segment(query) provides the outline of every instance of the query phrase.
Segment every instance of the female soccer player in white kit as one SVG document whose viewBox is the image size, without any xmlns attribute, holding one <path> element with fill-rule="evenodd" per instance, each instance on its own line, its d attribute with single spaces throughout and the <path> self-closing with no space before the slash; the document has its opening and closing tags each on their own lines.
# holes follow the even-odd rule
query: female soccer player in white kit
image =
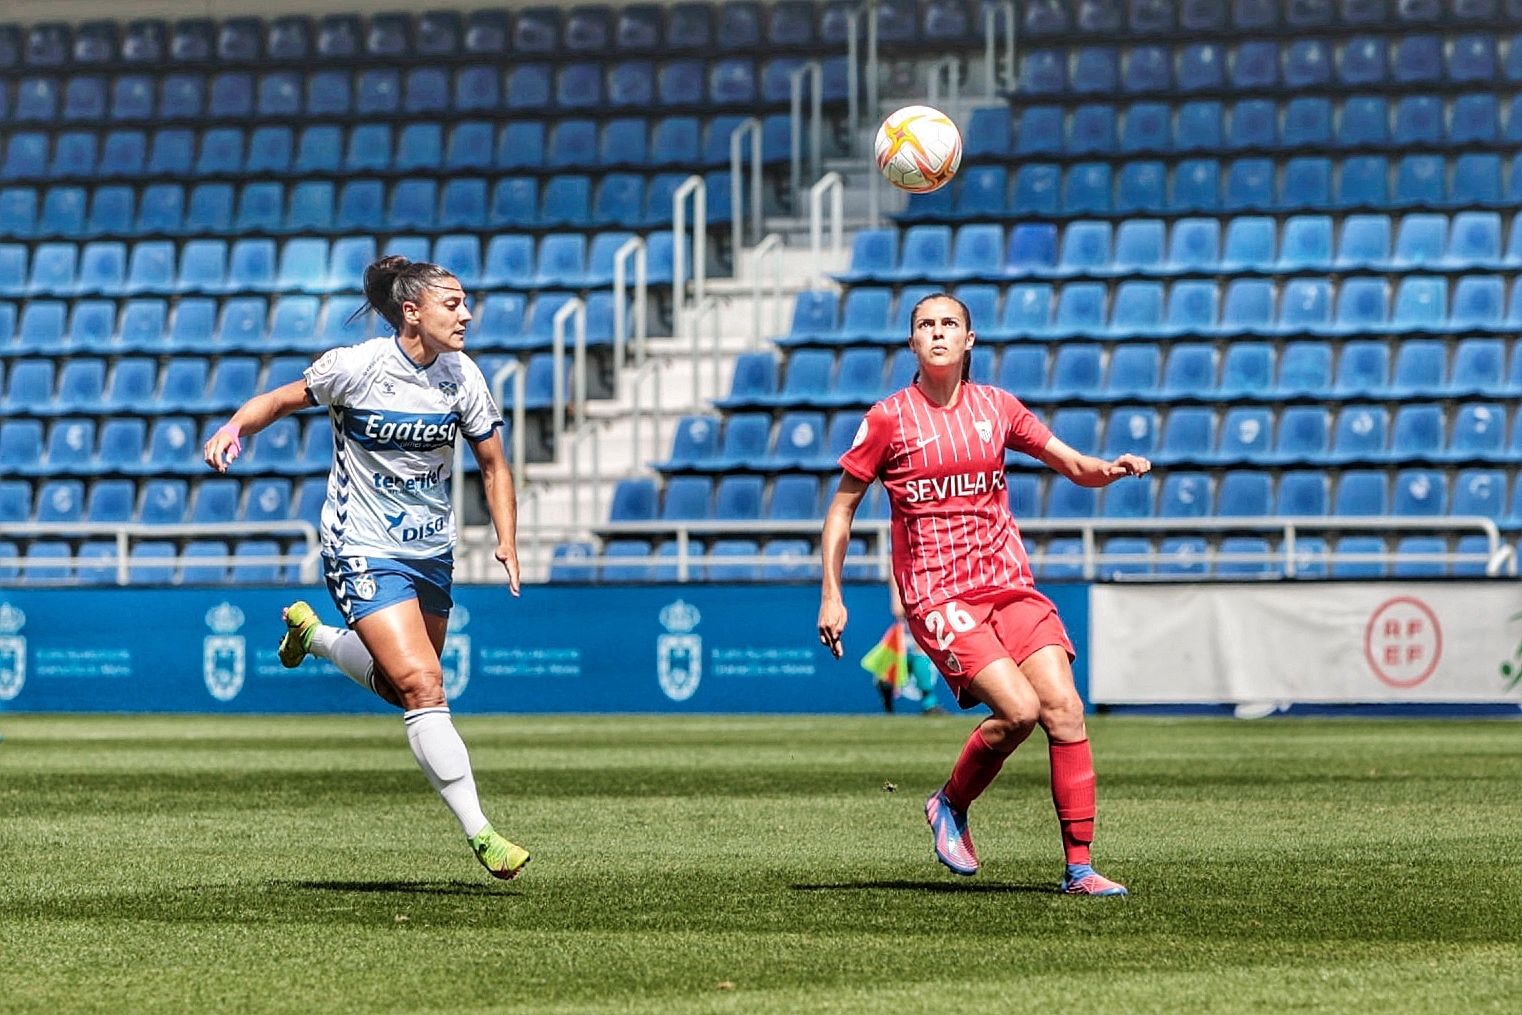
<svg viewBox="0 0 1522 1015">
<path fill-rule="evenodd" d="M 505 569 L 512 594 L 519 595 L 515 491 L 498 430 L 503 421 L 480 370 L 463 352 L 466 327 L 472 319 L 460 281 L 439 265 L 389 255 L 367 266 L 364 277 L 365 298 L 396 334 L 325 352 L 294 382 L 252 398 L 203 447 L 206 464 L 223 473 L 241 451 L 241 439 L 309 405 L 327 405 L 333 424 L 334 456 L 321 522 L 325 575 L 329 591 L 349 629 L 324 626 L 308 604 L 298 601 L 287 608 L 279 658 L 288 667 L 298 666 L 308 653 L 330 660 L 350 678 L 403 710 L 408 740 L 419 766 L 459 821 L 477 858 L 497 878 L 512 879 L 528 864 L 530 854 L 495 831 L 481 810 L 466 747 L 453 725 L 444 692 L 440 659 L 450 610 L 455 526 L 449 494 L 454 443 L 460 434 L 469 441 L 479 464 L 487 505 L 497 536 L 495 555 Z"/>
</svg>

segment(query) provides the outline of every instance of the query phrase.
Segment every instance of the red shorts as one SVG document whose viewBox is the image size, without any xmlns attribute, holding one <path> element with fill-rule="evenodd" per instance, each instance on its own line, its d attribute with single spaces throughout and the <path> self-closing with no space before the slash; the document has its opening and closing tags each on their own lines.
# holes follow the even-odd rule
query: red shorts
<svg viewBox="0 0 1522 1015">
<path fill-rule="evenodd" d="M 918 643 L 938 669 L 964 709 L 978 703 L 969 690 L 973 678 L 988 665 L 1004 657 L 1020 663 L 1043 647 L 1056 644 L 1066 651 L 1070 661 L 1077 656 L 1053 602 L 1034 589 L 1012 589 L 984 601 L 953 600 L 941 603 L 908 620 L 909 629 Z"/>
</svg>

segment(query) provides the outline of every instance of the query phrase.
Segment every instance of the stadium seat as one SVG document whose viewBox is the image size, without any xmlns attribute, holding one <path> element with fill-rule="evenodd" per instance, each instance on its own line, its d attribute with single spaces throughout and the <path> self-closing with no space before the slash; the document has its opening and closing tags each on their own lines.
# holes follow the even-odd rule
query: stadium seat
<svg viewBox="0 0 1522 1015">
<path fill-rule="evenodd" d="M 1325 472 L 1319 470 L 1287 471 L 1280 475 L 1273 514 L 1300 517 L 1313 517 L 1326 515 L 1328 511 L 1328 480 Z"/>
<path fill-rule="evenodd" d="M 1272 432 L 1271 415 L 1267 409 L 1255 407 L 1237 407 L 1228 410 L 1220 424 L 1219 445 L 1211 460 L 1219 464 L 1255 464 L 1267 461 Z"/>
</svg>

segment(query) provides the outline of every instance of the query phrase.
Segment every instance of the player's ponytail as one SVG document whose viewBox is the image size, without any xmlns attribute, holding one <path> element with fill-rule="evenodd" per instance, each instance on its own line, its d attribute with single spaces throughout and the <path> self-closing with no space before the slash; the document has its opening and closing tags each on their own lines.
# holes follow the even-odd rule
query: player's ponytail
<svg viewBox="0 0 1522 1015">
<path fill-rule="evenodd" d="M 414 262 L 401 255 L 386 255 L 366 266 L 362 283 L 365 301 L 349 318 L 350 323 L 372 308 L 399 334 L 402 329 L 401 305 L 406 302 L 419 302 L 428 286 L 444 279 L 453 277 L 449 271 L 432 262 Z"/>
</svg>

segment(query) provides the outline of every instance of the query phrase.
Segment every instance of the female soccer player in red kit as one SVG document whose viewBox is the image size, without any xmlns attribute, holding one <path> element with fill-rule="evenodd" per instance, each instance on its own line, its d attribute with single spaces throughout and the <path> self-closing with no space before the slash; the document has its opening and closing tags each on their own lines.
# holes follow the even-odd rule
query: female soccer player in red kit
<svg viewBox="0 0 1522 1015">
<path fill-rule="evenodd" d="M 821 641 L 839 658 L 847 614 L 841 595 L 841 575 L 852 518 L 871 482 L 881 479 L 891 503 L 893 573 L 915 639 L 941 671 L 963 708 L 982 703 L 993 712 L 969 736 L 946 784 L 926 801 L 937 858 L 956 874 L 974 875 L 980 866 L 967 826 L 967 810 L 1039 722 L 1049 740 L 1052 790 L 1067 864 L 1061 890 L 1074 894 L 1125 895 L 1125 887 L 1093 871 L 1090 852 L 1095 814 L 1095 778 L 1083 711 L 1070 666 L 1075 651 L 1051 601 L 1038 591 L 1008 501 L 1004 467 L 1005 448 L 1027 453 L 1082 487 L 1099 487 L 1150 471 L 1150 461 L 1130 453 L 1108 461 L 1077 452 L 1058 439 L 1017 399 L 1002 389 L 969 381 L 970 353 L 975 340 L 968 309 L 954 298 L 940 293 L 921 300 L 913 309 L 909 342 L 920 368 L 913 384 L 871 407 L 841 463 L 844 473 L 826 515 L 822 538 L 823 580 L 818 626 Z"/>
</svg>

